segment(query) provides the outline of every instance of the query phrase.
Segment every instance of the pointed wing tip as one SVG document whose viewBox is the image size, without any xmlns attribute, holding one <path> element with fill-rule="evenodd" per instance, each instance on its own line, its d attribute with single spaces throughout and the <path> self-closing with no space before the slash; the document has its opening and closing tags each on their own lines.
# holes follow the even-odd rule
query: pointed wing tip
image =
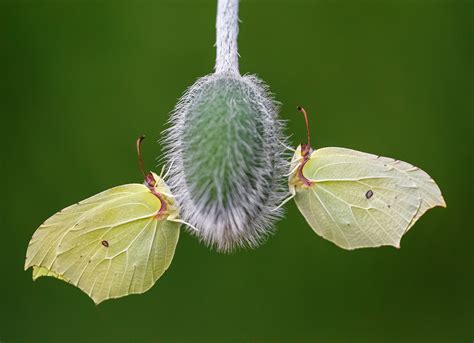
<svg viewBox="0 0 474 343">
<path fill-rule="evenodd" d="M 85 292 L 82 289 L 78 288 L 82 291 L 94 302 L 94 304 L 96 307 L 106 301 L 111 300 L 118 299 L 129 295 L 133 295 L 134 293 L 127 294 L 123 295 L 106 297 L 95 297 Z"/>
<path fill-rule="evenodd" d="M 107 299 L 94 299 L 93 297 L 89 296 L 89 297 L 93 302 L 96 307 Z"/>
<path fill-rule="evenodd" d="M 112 300 L 123 298 L 127 296 L 137 294 L 141 294 L 145 292 L 137 293 L 130 293 L 122 295 L 111 296 L 107 297 L 96 297 L 85 292 L 81 289 L 81 288 L 77 287 L 86 294 L 93 302 L 96 307 L 101 304 L 107 301 Z"/>
<path fill-rule="evenodd" d="M 447 206 L 446 202 L 439 186 L 435 183 L 436 187 L 437 187 L 437 191 L 435 197 L 436 201 L 434 206 L 432 207 L 441 207 L 446 208 Z"/>
<path fill-rule="evenodd" d="M 25 261 L 24 270 L 25 272 L 29 270 L 29 269 L 34 267 L 34 265 L 32 265 L 29 263 Z M 31 274 L 33 282 L 34 280 L 35 282 L 38 277 L 37 275 L 35 278 L 35 275 L 32 269 L 32 274 Z"/>
<path fill-rule="evenodd" d="M 437 207 L 447 208 L 447 204 L 442 195 L 440 195 L 440 196 L 433 205 L 427 208 L 427 210 Z"/>
<path fill-rule="evenodd" d="M 439 206 L 440 207 L 446 208 L 447 206 L 447 205 L 441 190 L 437 183 L 432 179 L 431 179 L 434 184 L 435 184 L 437 192 L 436 197 L 437 198 L 436 201 L 435 205 L 433 207 Z"/>
</svg>

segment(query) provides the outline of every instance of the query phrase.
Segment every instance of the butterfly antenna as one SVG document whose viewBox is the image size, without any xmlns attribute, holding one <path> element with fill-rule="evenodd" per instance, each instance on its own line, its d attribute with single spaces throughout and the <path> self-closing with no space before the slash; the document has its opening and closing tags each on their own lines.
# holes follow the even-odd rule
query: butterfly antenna
<svg viewBox="0 0 474 343">
<path fill-rule="evenodd" d="M 136 144 L 138 157 L 138 161 L 140 170 L 145 178 L 146 178 L 146 174 L 144 168 L 144 164 L 142 156 L 141 145 L 146 136 L 144 135 L 142 135 L 137 139 Z"/>
<path fill-rule="evenodd" d="M 310 146 L 310 130 L 308 118 L 307 114 L 304 108 L 298 105 L 297 110 L 300 112 L 304 115 L 305 119 L 306 126 L 307 130 L 307 145 Z"/>
</svg>

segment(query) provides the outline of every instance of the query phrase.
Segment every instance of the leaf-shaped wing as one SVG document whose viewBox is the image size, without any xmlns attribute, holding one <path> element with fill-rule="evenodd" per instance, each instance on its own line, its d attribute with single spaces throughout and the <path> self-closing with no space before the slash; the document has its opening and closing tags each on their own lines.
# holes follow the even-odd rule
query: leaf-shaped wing
<svg viewBox="0 0 474 343">
<path fill-rule="evenodd" d="M 298 207 L 310 225 L 318 234 L 344 248 L 349 249 L 387 245 L 399 246 L 401 237 L 426 210 L 434 206 L 443 206 L 444 202 L 437 186 L 427 174 L 407 163 L 343 148 L 324 148 L 313 152 L 303 169 L 303 175 L 314 183 L 310 186 L 295 186 L 295 200 Z"/>
<path fill-rule="evenodd" d="M 396 169 L 405 173 L 409 179 L 416 184 L 422 200 L 419 208 L 416 214 L 407 230 L 411 228 L 420 217 L 428 210 L 434 207 L 446 207 L 446 203 L 438 186 L 435 182 L 425 171 L 406 162 L 389 158 L 345 148 L 330 147 L 317 150 L 320 155 L 331 155 L 352 156 L 357 158 L 370 160 L 389 165 Z"/>
<path fill-rule="evenodd" d="M 73 284 L 85 292 L 97 303 L 107 299 L 119 297 L 135 293 L 143 293 L 151 287 L 170 265 L 179 236 L 179 223 L 169 221 L 165 218 L 156 216 L 161 207 L 161 202 L 145 185 L 131 184 L 113 188 L 64 209 L 51 217 L 36 230 L 28 246 L 25 268 L 33 267 L 33 278 L 44 276 L 53 276 Z"/>
</svg>

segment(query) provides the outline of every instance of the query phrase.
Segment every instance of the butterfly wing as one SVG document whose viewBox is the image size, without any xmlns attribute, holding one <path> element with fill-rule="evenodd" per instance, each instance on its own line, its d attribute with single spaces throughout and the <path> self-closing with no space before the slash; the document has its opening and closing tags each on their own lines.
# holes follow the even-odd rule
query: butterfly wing
<svg viewBox="0 0 474 343">
<path fill-rule="evenodd" d="M 407 163 L 343 148 L 324 148 L 314 151 L 303 169 L 303 176 L 314 183 L 310 186 L 294 186 L 296 204 L 312 228 L 320 235 L 341 247 L 349 249 L 387 245 L 399 246 L 401 237 L 424 212 L 435 206 L 445 206 L 440 190 L 427 173 Z"/>
<path fill-rule="evenodd" d="M 396 169 L 402 172 L 416 184 L 421 197 L 421 204 L 415 216 L 407 229 L 411 228 L 418 219 L 428 210 L 436 206 L 446 207 L 446 203 L 438 186 L 435 182 L 425 171 L 406 162 L 386 157 L 379 156 L 354 150 L 343 148 L 324 148 L 318 150 L 321 155 L 332 155 L 351 156 L 356 158 L 365 159 L 373 162 L 377 161 L 382 164 Z"/>
<path fill-rule="evenodd" d="M 146 186 L 138 184 L 129 184 L 110 189 L 62 210 L 51 217 L 36 230 L 28 246 L 25 268 L 33 267 L 33 279 L 43 276 L 54 276 L 76 286 L 86 293 L 97 303 L 107 299 L 114 298 L 136 293 L 142 293 L 149 289 L 168 268 L 172 260 L 179 236 L 179 223 L 169 221 L 165 218 L 156 216 L 161 207 L 161 202 Z"/>
</svg>

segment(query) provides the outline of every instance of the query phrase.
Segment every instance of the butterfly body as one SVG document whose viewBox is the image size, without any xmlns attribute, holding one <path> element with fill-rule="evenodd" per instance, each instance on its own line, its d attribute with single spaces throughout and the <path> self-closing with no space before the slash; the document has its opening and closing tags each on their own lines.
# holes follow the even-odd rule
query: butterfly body
<svg viewBox="0 0 474 343">
<path fill-rule="evenodd" d="M 150 191 L 153 195 L 159 199 L 160 203 L 160 208 L 156 214 L 157 219 L 165 218 L 169 217 L 173 219 L 179 217 L 179 211 L 175 203 L 174 197 L 170 194 L 172 193 L 166 184 L 163 179 L 156 174 L 151 172 L 146 175 L 144 184 Z"/>
</svg>

